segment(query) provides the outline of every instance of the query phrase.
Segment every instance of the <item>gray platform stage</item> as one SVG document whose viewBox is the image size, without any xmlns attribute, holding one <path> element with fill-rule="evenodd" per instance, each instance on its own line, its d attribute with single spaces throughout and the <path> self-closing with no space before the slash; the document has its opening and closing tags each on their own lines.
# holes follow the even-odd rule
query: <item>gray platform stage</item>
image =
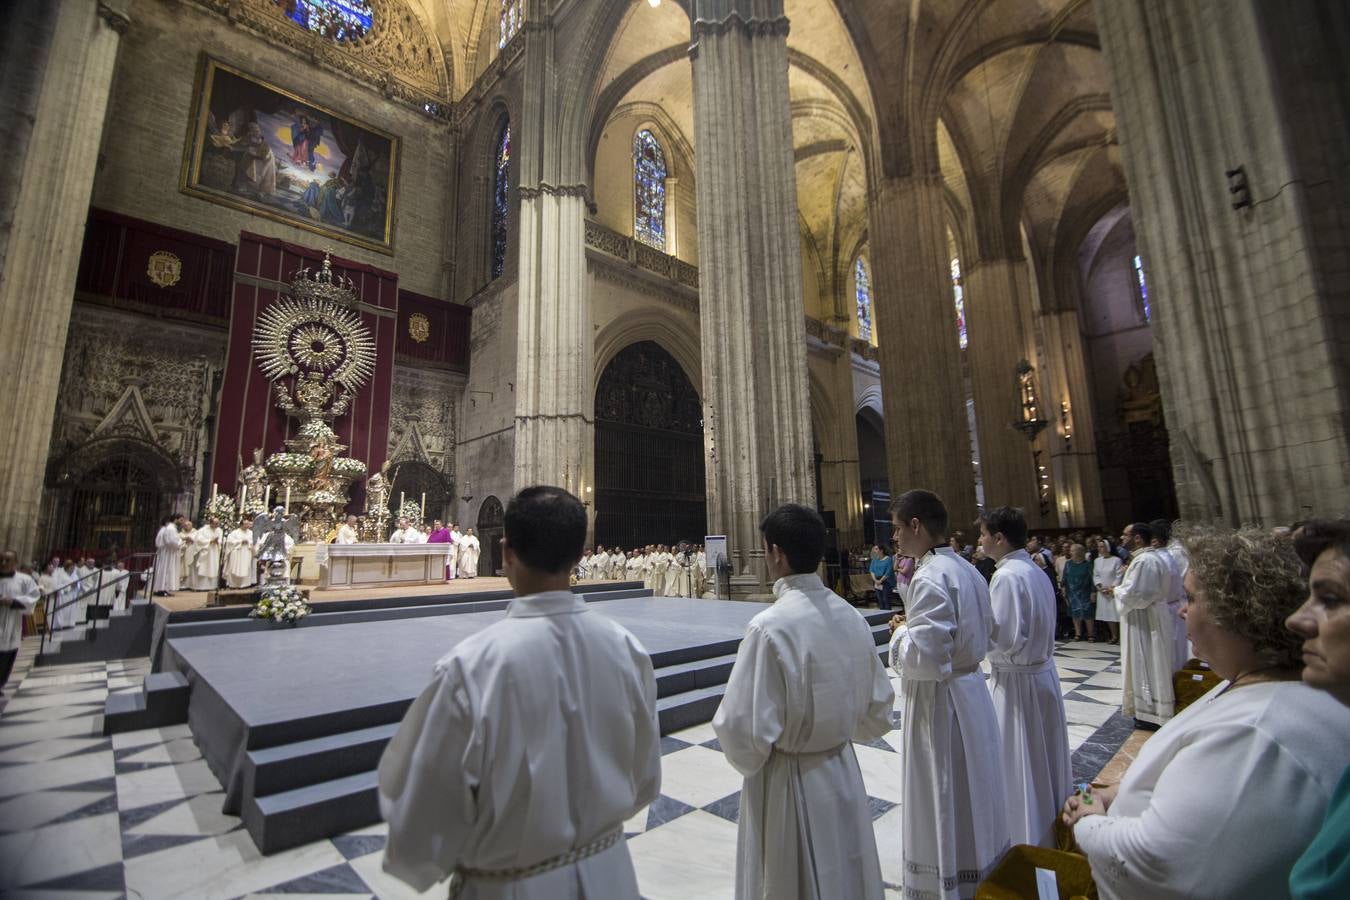
<svg viewBox="0 0 1350 900">
<path fill-rule="evenodd" d="M 226 789 L 225 812 L 240 815 L 257 845 L 267 854 L 378 822 L 375 768 L 403 713 L 430 680 L 433 664 L 458 642 L 504 617 L 507 601 L 495 596 L 480 601 L 392 608 L 371 602 L 366 608 L 312 614 L 300 628 L 279 627 L 238 619 L 169 625 L 158 673 L 147 678 L 144 693 L 108 699 L 109 731 L 186 720 L 208 764 Z M 663 734 L 712 719 L 748 621 L 765 606 L 757 603 L 656 597 L 623 589 L 586 593 L 594 612 L 613 618 L 633 633 L 651 653 L 658 680 L 658 713 Z M 870 612 L 879 645 L 886 642 L 886 613 Z"/>
</svg>

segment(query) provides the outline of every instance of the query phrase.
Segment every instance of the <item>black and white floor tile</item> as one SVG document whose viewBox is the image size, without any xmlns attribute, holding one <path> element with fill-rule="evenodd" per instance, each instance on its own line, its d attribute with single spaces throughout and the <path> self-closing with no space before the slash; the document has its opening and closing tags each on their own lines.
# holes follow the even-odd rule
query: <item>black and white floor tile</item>
<svg viewBox="0 0 1350 900">
<path fill-rule="evenodd" d="M 129 898 L 221 898 L 312 895 L 332 900 L 348 897 L 412 898 L 419 895 L 380 869 L 387 830 L 382 824 L 264 858 L 257 850 L 237 818 L 221 814 L 222 789 L 204 763 L 185 725 L 106 737 L 101 735 L 103 705 L 109 693 L 136 689 L 149 666 L 145 659 L 33 669 L 34 645 L 27 643 L 0 703 L 0 896 L 21 900 Z M 662 796 L 624 825 L 642 891 L 649 900 L 732 898 L 740 777 L 723 758 L 711 727 L 703 724 L 664 738 Z M 1120 683 L 1118 647 L 1070 642 L 1057 647 L 1056 662 L 1062 684 L 1077 780 L 1095 776 L 1129 735 L 1132 724 L 1119 715 Z M 875 742 L 854 745 L 872 808 L 887 897 L 900 897 L 900 731 Z M 424 896 L 445 897 L 444 886 L 436 886 Z"/>
</svg>

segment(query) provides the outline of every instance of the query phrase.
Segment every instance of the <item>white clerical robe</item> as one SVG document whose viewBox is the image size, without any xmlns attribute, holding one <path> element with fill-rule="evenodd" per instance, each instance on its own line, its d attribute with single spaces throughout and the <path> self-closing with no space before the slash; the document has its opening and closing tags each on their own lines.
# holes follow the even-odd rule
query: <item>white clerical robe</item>
<svg viewBox="0 0 1350 900">
<path fill-rule="evenodd" d="M 642 575 L 643 565 L 643 559 L 639 556 L 635 555 L 625 561 L 624 579 L 628 581 L 640 580 Z"/>
<path fill-rule="evenodd" d="M 1174 715 L 1175 697 L 1172 682 L 1175 657 L 1174 626 L 1175 618 L 1168 604 L 1171 594 L 1171 570 L 1169 561 L 1158 552 L 1148 548 L 1135 550 L 1121 583 L 1115 588 L 1114 595 L 1122 610 L 1122 713 L 1143 721 L 1162 724 Z"/>
<path fill-rule="evenodd" d="M 612 620 L 590 610 L 582 597 L 563 590 L 515 598 L 503 619 L 458 644 L 436 664 L 433 681 L 414 702 L 384 754 L 379 769 L 380 806 L 389 826 L 383 868 L 422 892 L 458 869 L 497 871 L 530 867 L 607 837 L 660 794 L 660 738 L 656 712 L 656 685 L 650 658 L 636 638 Z M 459 900 L 579 900 L 583 898 L 638 898 L 636 876 L 622 835 L 606 850 L 527 878 L 502 881 L 469 877 Z"/>
<path fill-rule="evenodd" d="M 1022 548 L 999 559 L 989 588 L 994 619 L 993 645 L 988 656 L 992 671 L 989 683 L 1002 740 L 1002 780 L 1012 842 L 1053 847 L 1052 825 L 1072 789 L 1072 768 L 1060 682 L 1053 659 L 1057 606 L 1053 586 Z"/>
<path fill-rule="evenodd" d="M 359 543 L 359 536 L 357 530 L 348 524 L 345 523 L 338 527 L 335 543 L 341 545 L 349 545 Z"/>
<path fill-rule="evenodd" d="M 905 893 L 948 900 L 970 897 L 1009 847 L 1008 822 L 1002 787 L 1002 748 L 997 717 L 980 665 L 990 647 L 994 624 L 987 584 L 978 570 L 945 545 L 926 554 L 917 564 L 906 606 L 906 628 L 898 654 L 903 686 L 903 795 L 902 844 Z"/>
<path fill-rule="evenodd" d="M 1326 805 L 1350 759 L 1350 715 L 1330 694 L 1296 682 L 1251 683 L 1229 690 L 1226 681 L 1182 711 L 1145 742 L 1126 772 L 1108 814 L 1084 817 L 1074 827 L 1075 838 L 1088 858 L 1101 900 L 1188 900 L 1192 898 L 1287 898 L 1289 871 L 1321 826 Z"/>
<path fill-rule="evenodd" d="M 1093 563 L 1093 573 L 1094 585 L 1099 589 L 1096 594 L 1095 618 L 1097 621 L 1120 622 L 1119 604 L 1112 595 L 1102 592 L 1100 588 L 1115 588 L 1119 583 L 1123 574 L 1123 566 L 1119 558 L 1113 555 L 1098 556 Z"/>
<path fill-rule="evenodd" d="M 447 564 L 449 578 L 463 577 L 460 573 L 460 561 L 463 548 L 464 535 L 456 529 L 450 531 L 451 545 L 448 553 Z"/>
<path fill-rule="evenodd" d="M 1173 618 L 1173 658 L 1174 672 L 1181 670 L 1190 659 L 1190 647 L 1185 622 L 1180 616 L 1186 601 L 1183 579 L 1189 566 L 1189 561 L 1183 548 L 1178 544 L 1174 550 L 1173 545 L 1155 550 L 1168 564 L 1171 574 L 1169 595 L 1167 604 Z"/>
<path fill-rule="evenodd" d="M 193 532 L 192 538 L 195 548 L 193 559 L 192 573 L 190 578 L 191 588 L 196 591 L 211 591 L 217 589 L 221 560 L 223 531 L 219 528 L 205 525 Z"/>
<path fill-rule="evenodd" d="M 657 552 L 653 558 L 651 580 L 651 588 L 657 596 L 663 596 L 665 591 L 666 577 L 673 560 L 673 555 L 663 552 Z"/>
<path fill-rule="evenodd" d="M 239 527 L 230 532 L 226 539 L 225 546 L 224 575 L 227 587 L 237 589 L 252 586 L 256 581 L 256 567 L 252 533 Z"/>
<path fill-rule="evenodd" d="M 588 569 L 590 580 L 597 581 L 607 579 L 609 561 L 609 554 L 606 552 L 600 552 L 592 555 Z"/>
<path fill-rule="evenodd" d="M 851 741 L 873 741 L 890 731 L 894 692 L 880 660 L 872 632 L 860 613 L 829 590 L 814 573 L 787 576 L 774 583 L 775 604 L 751 619 L 712 726 L 728 760 L 744 777 L 738 821 L 736 896 L 739 900 L 860 900 L 884 896 L 869 803 Z"/>
<path fill-rule="evenodd" d="M 180 544 L 179 589 L 189 589 L 193 570 L 193 564 L 195 560 L 196 546 L 194 538 L 195 531 L 192 527 L 180 533 Z"/>
<path fill-rule="evenodd" d="M 476 535 L 465 535 L 460 538 L 459 548 L 458 577 L 471 579 L 477 577 L 478 562 L 481 550 L 481 543 Z"/>
<path fill-rule="evenodd" d="M 59 629 L 72 628 L 77 624 L 79 610 L 77 601 L 82 590 L 78 571 L 59 568 L 54 572 L 58 591 L 57 597 L 53 607 L 55 611 L 54 620 L 54 627 Z"/>
<path fill-rule="evenodd" d="M 21 642 L 23 617 L 34 609 L 40 596 L 40 591 L 37 583 L 30 575 L 16 571 L 8 576 L 0 576 L 0 599 L 13 601 L 7 606 L 0 606 L 0 653 L 17 650 Z"/>
<path fill-rule="evenodd" d="M 389 543 L 408 544 L 425 543 L 425 536 L 411 525 L 405 529 L 397 529 L 391 533 Z"/>
<path fill-rule="evenodd" d="M 163 526 L 157 534 L 155 539 L 156 555 L 153 567 L 152 591 L 157 592 L 172 592 L 179 589 L 180 579 L 180 565 L 181 537 L 176 525 L 171 522 Z"/>
</svg>

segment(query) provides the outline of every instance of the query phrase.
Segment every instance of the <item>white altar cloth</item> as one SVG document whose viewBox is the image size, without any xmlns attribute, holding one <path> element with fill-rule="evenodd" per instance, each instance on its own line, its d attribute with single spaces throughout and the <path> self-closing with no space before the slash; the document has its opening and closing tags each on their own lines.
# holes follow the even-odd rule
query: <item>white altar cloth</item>
<svg viewBox="0 0 1350 900">
<path fill-rule="evenodd" d="M 444 583 L 449 553 L 453 545 L 449 543 L 405 544 L 380 543 L 326 544 L 316 545 L 315 558 L 319 568 L 319 589 L 350 589 L 436 583 Z"/>
</svg>

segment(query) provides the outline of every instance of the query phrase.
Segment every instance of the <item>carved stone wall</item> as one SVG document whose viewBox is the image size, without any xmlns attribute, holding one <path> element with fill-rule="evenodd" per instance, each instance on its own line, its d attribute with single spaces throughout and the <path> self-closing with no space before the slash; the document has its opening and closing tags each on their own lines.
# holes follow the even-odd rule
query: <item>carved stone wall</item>
<svg viewBox="0 0 1350 900">
<path fill-rule="evenodd" d="M 455 449 L 457 444 L 458 418 L 465 382 L 463 376 L 437 370 L 422 370 L 399 366 L 395 370 L 391 401 L 389 459 L 395 464 L 407 460 L 422 462 L 437 471 L 450 487 L 455 479 Z"/>
</svg>

